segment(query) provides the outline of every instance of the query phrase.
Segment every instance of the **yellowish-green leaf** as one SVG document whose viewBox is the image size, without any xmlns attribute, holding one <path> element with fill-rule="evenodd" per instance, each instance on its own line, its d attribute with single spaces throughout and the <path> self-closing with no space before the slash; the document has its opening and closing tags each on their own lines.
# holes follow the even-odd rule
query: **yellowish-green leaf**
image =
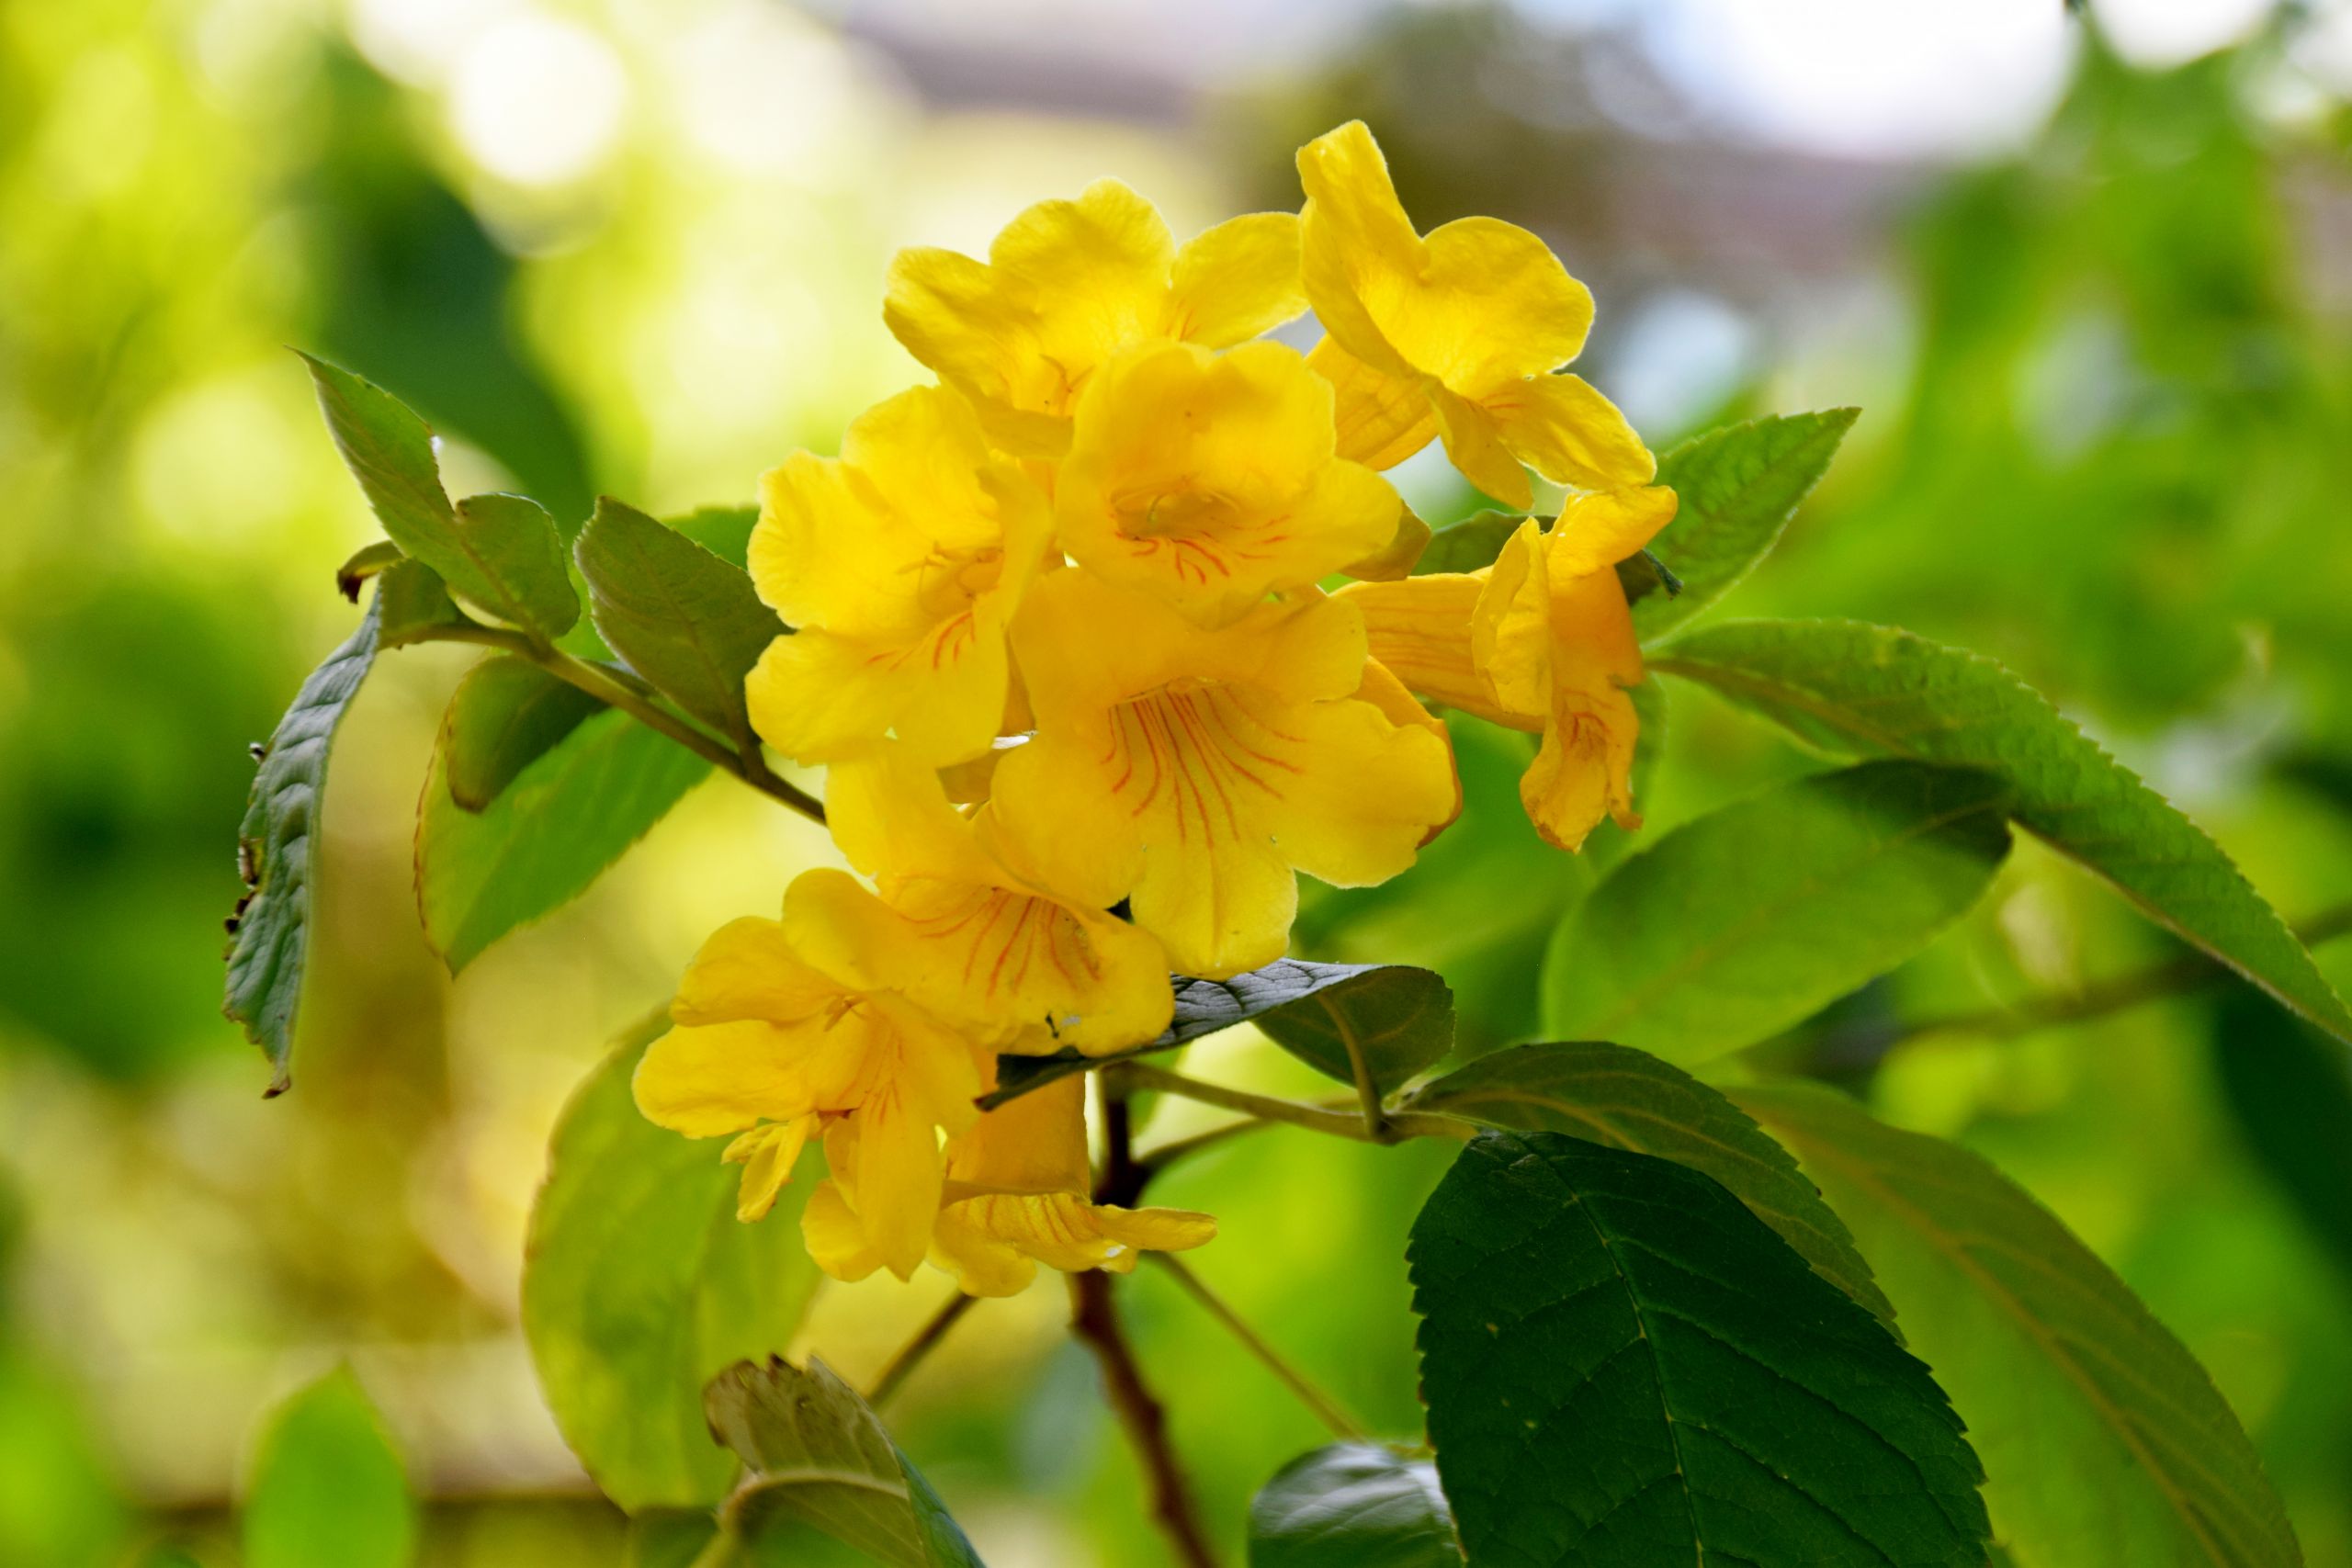
<svg viewBox="0 0 2352 1568">
<path fill-rule="evenodd" d="M 371 1403 L 347 1370 L 337 1370 L 297 1393 L 269 1415 L 258 1446 L 242 1517 L 244 1568 L 401 1568 L 412 1561 L 416 1534 L 415 1508 L 408 1494 L 404 1468 Z"/>
<path fill-rule="evenodd" d="M 1980 1157 L 1946 1142 L 1883 1126 L 1845 1098 L 1809 1085 L 1776 1085 L 1731 1090 L 1733 1099 L 1792 1151 L 1849 1224 L 1902 1314 L 1913 1348 L 1930 1362 L 1965 1416 L 1987 1473 L 1985 1497 L 1997 1533 L 2017 1562 L 2039 1568 L 2290 1568 L 2302 1560 L 2286 1517 L 2241 1426 L 2198 1362 L 2115 1275 L 2052 1215 Z"/>
<path fill-rule="evenodd" d="M 2340 1039 L 2352 1041 L 2352 1015 L 2281 919 L 2227 856 L 2200 829 L 2083 734 L 2041 696 L 1993 661 L 1890 628 L 1832 620 L 1726 623 L 1685 635 L 1652 653 L 1651 667 L 1704 683 L 1826 751 L 1850 756 L 1899 756 L 1996 772 L 2011 784 L 2013 820 L 2108 881 L 2147 914 Z"/>
<path fill-rule="evenodd" d="M 1312 1451 L 1284 1466 L 1256 1495 L 1250 1509 L 1249 1568 L 1460 1568 L 1464 1561 L 1434 1463 L 1371 1442 L 1340 1442 Z"/>
<path fill-rule="evenodd" d="M 820 1161 L 815 1152 L 766 1218 L 747 1225 L 735 1218 L 740 1167 L 721 1163 L 722 1141 L 688 1139 L 647 1122 L 632 1101 L 630 1076 L 664 1017 L 626 1039 L 583 1082 L 565 1109 L 551 1141 L 548 1176 L 532 1211 L 523 1286 L 523 1327 L 546 1399 L 566 1440 L 605 1493 L 627 1510 L 710 1506 L 724 1495 L 737 1466 L 712 1439 L 703 1414 L 703 1391 L 709 1379 L 736 1360 L 781 1351 L 797 1328 L 818 1279 L 801 1239 L 797 1217 Z"/>
<path fill-rule="evenodd" d="M 1980 897 L 2008 849 L 2006 784 L 1988 773 L 1886 759 L 1784 784 L 1689 823 L 1629 856 L 1564 919 L 1548 952 L 1543 980 L 1544 1032 L 1559 1038 L 1616 1040 L 1688 1065 L 1767 1038 L 1910 957 Z"/>
</svg>

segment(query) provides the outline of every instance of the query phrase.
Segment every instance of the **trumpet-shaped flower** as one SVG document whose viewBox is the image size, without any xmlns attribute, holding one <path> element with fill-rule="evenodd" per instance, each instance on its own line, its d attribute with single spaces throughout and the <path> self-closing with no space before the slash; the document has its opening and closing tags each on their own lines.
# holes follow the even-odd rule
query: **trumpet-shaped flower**
<svg viewBox="0 0 2352 1568">
<path fill-rule="evenodd" d="M 1071 409 L 1091 376 L 1120 350 L 1146 341 L 1174 340 L 1219 348 L 1244 342 L 1303 312 L 1297 219 L 1283 213 L 1248 215 L 1221 223 L 1178 248 L 1159 211 L 1123 183 L 1106 178 L 1089 186 L 1077 199 L 1043 201 L 1023 211 L 995 238 L 986 263 L 944 249 L 901 251 L 891 264 L 885 321 L 911 355 L 971 400 L 1001 448 L 1023 457 L 1057 457 L 1069 443 Z"/>
<path fill-rule="evenodd" d="M 1296 897 L 1294 868 L 1344 886 L 1381 882 L 1407 867 L 1428 830 L 1452 816 L 1457 790 L 1446 746 L 1419 724 L 1399 725 L 1357 694 L 1366 672 L 1363 625 L 1352 607 L 1307 589 L 1290 601 L 1262 604 L 1224 629 L 1204 629 L 1158 601 L 1076 570 L 1051 573 L 1032 593 L 1012 635 L 1037 723 L 1035 737 L 999 763 L 990 811 L 1050 887 L 1073 903 L 1106 906 L 1127 897 L 1136 923 L 1158 937 L 1179 971 L 1219 978 L 1270 962 L 1284 950 Z"/>
<path fill-rule="evenodd" d="M 1629 784 L 1639 718 L 1625 690 L 1645 673 L 1628 605 L 1612 566 L 1642 547 L 1675 513 L 1676 497 L 1663 487 L 1572 497 L 1548 533 L 1532 517 L 1515 533 L 1493 565 L 1470 574 L 1434 574 L 1398 581 L 1351 584 L 1337 596 L 1362 610 L 1374 659 L 1425 697 L 1544 737 L 1537 757 L 1521 780 L 1521 798 L 1532 819 L 1549 842 L 1573 851 L 1605 815 L 1627 829 L 1638 827 Z"/>
<path fill-rule="evenodd" d="M 985 1115 L 947 1147 L 947 1182 L 932 1235 L 930 1261 L 954 1275 L 966 1294 L 1006 1297 L 1026 1288 L 1040 1263 L 1065 1271 L 1131 1271 L 1143 1250 L 1186 1250 L 1213 1239 L 1217 1225 L 1210 1215 L 1172 1209 L 1131 1210 L 1091 1202 L 1082 1106 L 1083 1079 L 1073 1076 L 1035 1090 Z M 883 1262 L 863 1228 L 860 1191 L 838 1177 L 818 1187 L 804 1213 L 804 1235 L 819 1265 L 839 1279 L 863 1279 Z"/>
<path fill-rule="evenodd" d="M 876 405 L 850 425 L 839 459 L 797 453 L 762 479 L 762 515 L 750 545 L 749 568 L 762 597 L 799 630 L 775 640 L 745 682 L 751 718 L 764 739 L 800 761 L 829 761 L 892 735 L 923 761 L 943 765 L 984 752 L 999 731 L 1010 695 L 1004 629 L 1046 550 L 1052 525 L 1047 502 L 1015 462 L 990 453 L 977 417 L 952 391 L 917 388 Z"/>
<path fill-rule="evenodd" d="M 1056 514 L 1062 547 L 1083 566 L 1110 581 L 1159 597 L 1204 626 L 1227 625 L 1277 589 L 1308 585 L 1388 544 L 1396 532 L 1401 504 L 1387 482 L 1364 466 L 1334 458 L 1333 390 L 1294 349 L 1272 342 L 1250 343 L 1218 355 L 1190 344 L 1160 342 L 1132 349 L 1105 364 L 1077 401 L 1071 446 L 1056 480 Z"/>
<path fill-rule="evenodd" d="M 914 984 L 935 1009 L 1005 1050 L 1049 1053 L 1067 1045 L 1090 1053 L 1108 1052 L 1148 1041 L 1168 1028 L 1173 1007 L 1167 964 L 1159 943 L 1143 930 L 1098 908 L 1064 902 L 1048 893 L 984 811 L 969 818 L 949 804 L 938 776 L 891 748 L 831 770 L 826 799 L 835 840 L 854 865 L 876 877 L 881 897 L 841 896 L 832 899 L 829 919 L 854 941 L 888 946 L 921 971 Z"/>
<path fill-rule="evenodd" d="M 990 1055 L 909 992 L 917 969 L 906 950 L 875 940 L 872 927 L 840 931 L 831 923 L 840 884 L 857 885 L 842 872 L 805 873 L 787 892 L 783 919 L 741 919 L 714 932 L 690 965 L 671 1008 L 674 1027 L 650 1046 L 634 1077 L 636 1103 L 650 1121 L 693 1137 L 741 1134 L 725 1157 L 746 1165 L 739 1213 L 763 1214 L 818 1121 L 855 1140 L 855 1178 L 880 1260 L 904 1279 L 922 1259 L 944 1178 L 938 1134 L 964 1132 L 978 1117 L 972 1102 L 993 1074 Z"/>
<path fill-rule="evenodd" d="M 1484 491 L 1521 509 L 1532 504 L 1532 489 L 1521 463 L 1564 485 L 1604 490 L 1648 483 L 1656 462 L 1616 408 L 1580 378 L 1551 374 L 1580 354 L 1591 321 L 1591 297 L 1533 233 L 1497 220 L 1468 217 L 1419 235 L 1405 213 L 1371 132 L 1352 121 L 1306 144 L 1297 161 L 1308 202 L 1303 216 L 1303 279 L 1310 300 L 1329 336 L 1309 359 L 1336 387 L 1340 454 L 1379 468 L 1402 459 L 1437 434 L 1455 466 Z"/>
</svg>

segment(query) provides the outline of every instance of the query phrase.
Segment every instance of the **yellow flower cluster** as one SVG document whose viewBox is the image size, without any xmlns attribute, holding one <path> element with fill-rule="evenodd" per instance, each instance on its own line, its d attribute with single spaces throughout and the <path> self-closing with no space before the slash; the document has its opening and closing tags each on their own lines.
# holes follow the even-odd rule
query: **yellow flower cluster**
<svg viewBox="0 0 2352 1568">
<path fill-rule="evenodd" d="M 899 393 L 854 421 L 836 458 L 797 454 L 765 477 L 749 564 L 759 592 L 788 623 L 746 683 L 752 722 L 778 753 L 827 769 L 827 815 L 850 873 L 815 869 L 791 885 L 780 919 L 733 921 L 697 954 L 635 1084 L 645 1114 L 689 1136 L 734 1135 L 744 1219 L 763 1215 L 813 1134 L 831 1171 L 804 1209 L 805 1239 L 822 1268 L 844 1279 L 933 1261 L 978 1295 L 1020 1290 L 1035 1267 L 1131 1269 L 1141 1249 L 1196 1247 L 1215 1233 L 1207 1215 L 1092 1204 L 1079 1077 L 978 1113 L 1000 1053 L 1114 1052 L 1151 1040 L 1170 1023 L 1170 972 L 1227 978 L 1285 951 L 1301 870 L 1340 886 L 1374 884 L 1399 873 L 1460 808 L 1447 734 L 1412 693 L 1544 737 L 1522 794 L 1546 837 L 1572 849 L 1604 814 L 1628 825 L 1638 653 L 1614 567 L 1673 513 L 1648 453 L 1611 403 L 1560 367 L 1581 348 L 1591 300 L 1533 234 L 1487 219 L 1414 231 L 1367 130 L 1351 123 L 1303 149 L 1304 212 L 1238 217 L 1178 246 L 1153 207 L 1115 180 L 1022 212 L 980 261 L 938 249 L 901 253 L 890 270 L 886 321 L 940 383 Z M 1481 490 L 1525 508 L 1530 468 L 1573 491 L 1551 530 L 1532 518 L 1486 570 L 1321 587 L 1392 549 L 1404 512 L 1383 470 L 1436 439 Z M 1307 355 L 1261 335 L 1312 309 L 1329 335 Z"/>
</svg>

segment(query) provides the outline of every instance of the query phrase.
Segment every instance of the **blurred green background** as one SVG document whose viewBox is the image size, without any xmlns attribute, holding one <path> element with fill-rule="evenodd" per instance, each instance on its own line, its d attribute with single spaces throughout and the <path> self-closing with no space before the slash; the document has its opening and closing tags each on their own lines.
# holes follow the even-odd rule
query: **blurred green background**
<svg viewBox="0 0 2352 1568">
<path fill-rule="evenodd" d="M 577 907 L 503 943 L 451 986 L 414 930 L 409 831 L 436 715 L 464 661 L 444 648 L 385 659 L 345 728 L 329 802 L 330 863 L 293 1094 L 265 1104 L 266 1066 L 218 1012 L 220 950 L 252 742 L 353 618 L 330 574 L 374 529 L 322 434 L 291 344 L 376 378 L 435 423 L 457 491 L 520 487 L 574 517 L 602 491 L 662 512 L 748 498 L 756 473 L 918 375 L 880 326 L 881 269 L 899 244 L 979 246 L 1021 205 L 1113 172 L 1160 201 L 1181 236 L 1234 210 L 1296 204 L 1292 148 L 1347 117 L 1371 120 L 1421 224 L 1490 211 L 1543 231 L 1600 299 L 1588 370 L 1658 444 L 1744 412 L 1860 403 L 1866 412 L 1830 479 L 1728 613 L 1829 615 L 1899 623 L 2007 661 L 2200 818 L 2294 920 L 2352 895 L 2352 16 L 2337 6 L 2148 0 L 2067 16 L 2058 0 L 1927 8 L 1842 0 L 1285 6 L 910 0 L 796 9 L 769 0 L 0 0 L 0 1563 L 230 1562 L 254 1417 L 275 1396 L 347 1359 L 405 1450 L 430 1564 L 622 1563 L 627 1523 L 588 1488 L 541 1406 L 515 1325 L 522 1229 L 561 1099 L 721 919 L 768 909 L 823 840 L 724 779 L 705 785 Z M 1885 1021 L 1999 1009 L 2167 957 L 2165 942 L 2102 889 L 2024 845 L 1984 906 L 1930 952 L 1781 1052 L 1865 1091 L 1885 1116 L 1979 1146 L 2069 1220 L 2207 1363 L 2262 1448 L 2315 1564 L 2352 1562 L 2352 1226 L 2296 1203 L 2254 1149 L 2287 1111 L 2216 1066 L 2292 1047 L 2266 1010 L 2205 992 L 2063 1029 L 1931 1035 L 1883 1051 Z M 1401 1238 L 1445 1151 L 1361 1148 L 1277 1132 L 1237 1141 L 1155 1191 L 1225 1222 L 1197 1269 L 1340 1397 L 1389 1434 L 1418 1430 Z M 891 1408 L 894 1426 L 996 1568 L 1160 1561 L 1053 1280 L 972 1314 Z M 1527 1035 L 1544 937 L 1589 873 L 1534 846 L 1513 800 L 1522 738 L 1463 734 L 1471 809 L 1415 876 L 1373 893 L 1310 897 L 1299 938 L 1310 954 L 1433 963 L 1463 992 L 1473 1049 Z M 1235 1544 L 1249 1494 L 1319 1428 L 1163 1278 L 1146 1272 L 1133 1311 L 1220 1533 Z M 1646 811 L 1659 828 L 1810 764 L 1775 736 L 1679 689 Z M 862 1382 L 944 1296 L 936 1276 L 826 1292 L 798 1342 Z M 1193 1069 L 1262 1088 L 1306 1087 L 1265 1046 L 1218 1038 Z M 1475 504 L 1430 460 L 1397 479 L 1433 518 Z"/>
</svg>

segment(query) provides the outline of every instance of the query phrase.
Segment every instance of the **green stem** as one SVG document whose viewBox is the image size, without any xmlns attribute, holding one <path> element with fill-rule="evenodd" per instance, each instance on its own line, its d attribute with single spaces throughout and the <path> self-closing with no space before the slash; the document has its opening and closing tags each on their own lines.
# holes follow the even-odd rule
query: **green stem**
<svg viewBox="0 0 2352 1568">
<path fill-rule="evenodd" d="M 1136 1061 L 1123 1061 L 1105 1066 L 1099 1076 L 1107 1080 L 1115 1078 L 1125 1089 L 1145 1089 L 1186 1098 L 1268 1121 L 1299 1126 L 1359 1142 L 1387 1143 L 1412 1137 L 1439 1137 L 1465 1142 L 1476 1134 L 1476 1125 L 1459 1118 L 1436 1112 L 1399 1111 L 1384 1116 L 1385 1128 L 1375 1134 L 1358 1113 L 1262 1096 L 1196 1080 Z"/>
<path fill-rule="evenodd" d="M 891 1359 L 877 1378 L 866 1399 L 869 1404 L 878 1409 L 894 1394 L 914 1371 L 943 1340 L 961 1316 L 977 1303 L 978 1298 L 957 1291 Z"/>
<path fill-rule="evenodd" d="M 1366 1133 L 1375 1142 L 1391 1141 L 1379 1090 L 1372 1073 L 1368 1058 L 1350 1020 L 1330 999 L 1328 992 L 1319 992 L 1317 998 L 1334 1027 L 1349 1058 Z"/>
<path fill-rule="evenodd" d="M 457 642 L 496 649 L 526 660 L 568 683 L 626 714 L 820 825 L 827 821 L 823 806 L 814 797 L 775 775 L 754 751 L 738 750 L 660 705 L 650 687 L 627 671 L 584 660 L 517 632 L 492 626 L 468 626 L 439 628 L 415 638 L 420 642 Z"/>
<path fill-rule="evenodd" d="M 1364 1440 L 1367 1432 L 1345 1410 L 1293 1366 L 1181 1260 L 1170 1253 L 1154 1251 L 1143 1255 L 1151 1263 L 1162 1269 L 1300 1399 L 1338 1439 L 1351 1441 Z"/>
</svg>

